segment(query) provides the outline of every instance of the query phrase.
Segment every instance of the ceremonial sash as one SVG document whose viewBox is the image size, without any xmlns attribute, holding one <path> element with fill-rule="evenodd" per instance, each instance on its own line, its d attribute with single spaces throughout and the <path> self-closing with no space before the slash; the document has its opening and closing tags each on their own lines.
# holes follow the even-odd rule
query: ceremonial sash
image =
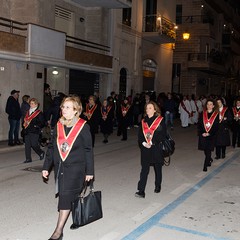
<svg viewBox="0 0 240 240">
<path fill-rule="evenodd" d="M 214 111 L 210 118 L 208 119 L 207 111 L 204 111 L 203 114 L 203 119 L 204 127 L 207 133 L 210 131 L 216 118 L 218 114 L 218 113 Z"/>
<path fill-rule="evenodd" d="M 57 143 L 58 149 L 60 156 L 63 161 L 67 158 L 76 139 L 86 122 L 86 121 L 80 118 L 77 122 L 72 128 L 67 136 L 66 136 L 64 128 L 64 125 L 59 122 L 57 124 Z"/>
<path fill-rule="evenodd" d="M 106 109 L 106 111 L 104 111 L 104 107 L 101 108 L 101 111 L 102 117 L 105 121 L 107 117 L 110 110 L 111 110 L 112 106 L 107 106 Z"/>
<path fill-rule="evenodd" d="M 23 125 L 25 129 L 28 127 L 32 120 L 33 119 L 36 117 L 37 117 L 37 115 L 42 111 L 39 110 L 34 111 L 31 115 L 29 115 L 29 111 L 27 111 L 26 116 L 25 116 Z"/>
<path fill-rule="evenodd" d="M 90 120 L 94 112 L 97 107 L 97 104 L 94 105 L 90 110 L 89 105 L 88 103 L 86 106 L 86 112 L 88 120 Z"/>
<path fill-rule="evenodd" d="M 199 110 L 199 109 L 197 105 L 197 101 L 194 101 L 196 107 L 197 113 Z"/>
<path fill-rule="evenodd" d="M 239 117 L 240 116 L 239 111 L 240 113 L 240 108 L 238 111 L 236 107 L 234 107 L 232 108 L 234 116 L 235 117 Z"/>
<path fill-rule="evenodd" d="M 143 118 L 142 122 L 142 126 L 143 134 L 145 138 L 147 143 L 150 144 L 154 134 L 155 130 L 157 129 L 161 122 L 163 118 L 164 117 L 158 116 L 153 122 L 150 127 L 148 126 L 147 122 L 145 122 Z"/>
<path fill-rule="evenodd" d="M 222 111 L 220 112 L 219 113 L 219 120 L 221 123 L 227 110 L 227 107 L 223 107 Z"/>
<path fill-rule="evenodd" d="M 127 105 L 125 108 L 122 104 L 121 107 L 122 115 L 125 117 L 129 109 L 130 109 L 130 105 Z"/>
<path fill-rule="evenodd" d="M 181 101 L 181 105 L 182 107 L 189 115 L 190 117 L 190 113 L 187 109 L 184 103 L 182 102 L 184 101 Z"/>
</svg>

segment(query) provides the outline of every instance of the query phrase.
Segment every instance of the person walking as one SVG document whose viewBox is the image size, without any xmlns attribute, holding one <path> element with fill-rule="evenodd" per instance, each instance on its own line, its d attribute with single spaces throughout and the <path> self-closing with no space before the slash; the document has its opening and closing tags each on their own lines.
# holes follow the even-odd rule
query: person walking
<svg viewBox="0 0 240 240">
<path fill-rule="evenodd" d="M 229 146 L 230 146 L 230 140 L 229 125 L 232 120 L 232 117 L 230 112 L 228 109 L 228 107 L 224 106 L 222 98 L 218 98 L 217 101 L 218 108 L 219 114 L 219 127 L 216 136 L 216 154 L 215 159 L 225 158 L 226 152 L 226 147 Z"/>
<path fill-rule="evenodd" d="M 113 133 L 113 124 L 114 114 L 114 110 L 112 106 L 113 105 L 109 105 L 108 101 L 105 99 L 102 104 L 101 109 L 101 116 L 100 125 L 100 129 L 103 134 L 104 138 L 103 143 L 108 143 L 108 139 L 109 135 Z"/>
<path fill-rule="evenodd" d="M 40 147 L 40 143 L 39 139 L 40 137 L 41 131 L 45 124 L 45 121 L 43 113 L 38 109 L 39 105 L 38 100 L 35 98 L 31 98 L 29 102 L 30 108 L 26 114 L 23 125 L 23 132 L 25 143 L 25 154 L 26 160 L 23 162 L 26 163 L 32 162 L 31 151 L 31 147 L 39 156 L 40 160 L 43 160 L 45 153 Z"/>
<path fill-rule="evenodd" d="M 187 96 L 184 96 L 182 101 L 181 101 L 179 105 L 179 110 L 178 108 L 180 116 L 181 124 L 182 127 L 185 128 L 189 126 L 189 118 L 191 117 L 191 113 L 192 111 L 190 103 L 188 99 L 187 100 Z"/>
<path fill-rule="evenodd" d="M 216 136 L 218 130 L 219 120 L 218 113 L 215 109 L 215 104 L 214 100 L 210 99 L 206 101 L 206 108 L 202 113 L 199 118 L 198 125 L 198 138 L 199 136 L 198 143 L 198 149 L 204 151 L 205 157 L 203 171 L 207 172 L 207 167 L 210 167 L 213 160 L 211 157 L 211 152 L 214 151 Z"/>
<path fill-rule="evenodd" d="M 136 197 L 145 198 L 145 189 L 150 168 L 151 165 L 153 165 L 155 173 L 155 187 L 154 192 L 158 194 L 161 190 L 162 176 L 162 167 L 164 163 L 164 159 L 161 146 L 161 142 L 166 138 L 166 127 L 165 122 L 160 114 L 159 106 L 153 101 L 151 101 L 145 105 L 145 113 L 140 126 L 138 134 L 138 144 L 140 148 L 141 154 L 141 166 L 140 179 L 137 187 L 138 191 L 135 194 Z"/>
<path fill-rule="evenodd" d="M 83 114 L 85 118 L 85 119 L 89 125 L 90 126 L 90 130 L 92 138 L 92 145 L 94 148 L 95 142 L 95 134 L 99 132 L 98 131 L 101 115 L 100 111 L 100 107 L 97 103 L 96 105 L 96 99 L 94 95 L 90 95 L 88 99 L 88 103 L 86 104 L 86 108 L 84 113 Z"/>
<path fill-rule="evenodd" d="M 49 143 L 42 171 L 42 176 L 45 181 L 48 181 L 50 170 L 54 165 L 54 167 L 56 186 L 56 195 L 59 199 L 58 204 L 58 209 L 59 213 L 58 218 L 57 225 L 50 239 L 48 240 L 55 240 L 53 239 L 63 240 L 63 230 L 69 216 L 71 209 L 71 204 L 79 195 L 82 190 L 85 181 L 90 181 L 94 176 L 94 165 L 91 134 L 89 126 L 84 119 L 79 117 L 82 110 L 82 106 L 79 98 L 75 96 L 70 97 L 66 97 L 61 104 L 62 116 L 55 127 L 53 134 L 52 141 Z M 71 229 L 78 228 L 74 225 L 71 225 Z"/>
<path fill-rule="evenodd" d="M 11 93 L 11 95 L 7 100 L 5 111 L 8 115 L 9 127 L 10 125 L 8 136 L 8 145 L 11 146 L 20 145 L 22 144 L 19 139 L 20 120 L 21 118 L 21 110 L 19 102 L 19 95 L 20 91 L 16 90 L 12 90 Z"/>
<path fill-rule="evenodd" d="M 240 147 L 240 99 L 237 99 L 235 103 L 235 105 L 232 109 L 233 120 L 232 125 L 232 146 L 234 149 L 237 143 L 237 147 Z"/>
<path fill-rule="evenodd" d="M 126 141 L 127 139 L 127 129 L 129 125 L 129 119 L 132 118 L 132 108 L 130 104 L 129 103 L 128 98 L 125 97 L 122 103 L 119 107 L 117 112 L 118 120 L 118 125 L 117 136 L 121 136 L 122 134 L 122 138 L 121 141 Z"/>
<path fill-rule="evenodd" d="M 163 106 L 165 113 L 165 123 L 167 127 L 170 122 L 170 125 L 172 131 L 174 126 L 173 124 L 173 120 L 175 108 L 175 102 L 172 97 L 172 94 L 170 93 L 167 94 L 167 98 L 164 102 L 164 108 Z"/>
</svg>

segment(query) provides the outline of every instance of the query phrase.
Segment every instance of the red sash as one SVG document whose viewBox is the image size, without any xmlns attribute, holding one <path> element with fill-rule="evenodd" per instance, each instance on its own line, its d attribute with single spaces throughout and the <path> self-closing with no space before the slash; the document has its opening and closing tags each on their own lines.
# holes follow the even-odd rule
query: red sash
<svg viewBox="0 0 240 240">
<path fill-rule="evenodd" d="M 125 108 L 122 104 L 121 106 L 121 110 L 123 117 L 125 117 L 127 113 L 130 108 L 130 105 L 127 105 Z"/>
<path fill-rule="evenodd" d="M 190 113 L 187 109 L 183 101 L 181 101 L 181 105 L 182 107 L 189 115 L 190 117 Z"/>
<path fill-rule="evenodd" d="M 164 117 L 158 116 L 151 125 L 149 128 L 148 124 L 143 120 L 142 121 L 142 126 L 143 134 L 146 140 L 146 141 L 148 144 L 152 142 L 151 141 L 153 137 L 155 130 L 157 129 L 161 122 L 163 118 Z"/>
<path fill-rule="evenodd" d="M 57 142 L 58 150 L 62 160 L 64 161 L 67 158 L 76 139 L 86 122 L 86 121 L 80 118 L 77 122 L 72 128 L 67 136 L 66 136 L 64 128 L 64 125 L 59 122 L 57 124 Z"/>
<path fill-rule="evenodd" d="M 240 117 L 240 113 L 239 115 L 240 110 L 239 108 L 238 112 L 236 107 L 234 107 L 232 108 L 234 116 L 235 117 Z"/>
<path fill-rule="evenodd" d="M 219 113 L 219 120 L 221 123 L 223 119 L 226 112 L 228 108 L 227 107 L 223 107 L 222 111 L 220 112 Z"/>
<path fill-rule="evenodd" d="M 42 111 L 39 110 L 34 111 L 31 115 L 29 115 L 29 111 L 27 111 L 26 116 L 25 116 L 23 125 L 25 129 L 28 127 L 32 120 L 33 119 L 36 117 L 37 117 L 37 115 Z"/>
<path fill-rule="evenodd" d="M 216 118 L 218 114 L 217 112 L 213 112 L 213 113 L 210 118 L 209 120 L 208 118 L 207 111 L 204 111 L 203 114 L 203 119 L 204 127 L 207 133 L 210 131 Z"/>
<path fill-rule="evenodd" d="M 88 103 L 86 106 L 86 112 L 88 120 L 90 120 L 94 112 L 97 107 L 97 104 L 94 105 L 90 110 L 89 105 Z"/>
<path fill-rule="evenodd" d="M 103 111 L 103 109 L 104 107 L 101 108 L 102 119 L 105 120 L 107 119 L 108 114 L 112 107 L 113 106 L 107 106 L 106 111 Z"/>
</svg>

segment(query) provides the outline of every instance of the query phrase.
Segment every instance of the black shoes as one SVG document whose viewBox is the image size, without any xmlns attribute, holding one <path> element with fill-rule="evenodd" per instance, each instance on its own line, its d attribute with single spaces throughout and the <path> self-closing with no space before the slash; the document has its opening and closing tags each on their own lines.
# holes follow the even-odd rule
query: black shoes
<svg viewBox="0 0 240 240">
<path fill-rule="evenodd" d="M 71 230 L 74 230 L 79 228 L 81 226 L 78 226 L 74 224 L 73 223 L 70 227 Z"/>
<path fill-rule="evenodd" d="M 154 193 L 160 193 L 161 191 L 161 186 L 159 187 L 155 187 Z"/>
<path fill-rule="evenodd" d="M 207 168 L 208 167 L 204 166 L 203 171 L 206 172 L 207 172 Z"/>
<path fill-rule="evenodd" d="M 8 146 L 15 146 L 17 144 L 13 143 L 8 143 Z"/>
<path fill-rule="evenodd" d="M 23 143 L 19 141 L 17 141 L 16 140 L 15 145 L 23 145 Z"/>
<path fill-rule="evenodd" d="M 216 156 L 215 158 L 216 160 L 220 159 L 220 157 Z"/>
<path fill-rule="evenodd" d="M 59 238 L 55 239 L 56 238 L 50 238 L 47 240 L 62 240 L 63 238 L 63 233 L 62 233 Z"/>
<path fill-rule="evenodd" d="M 103 143 L 108 143 L 108 140 L 105 139 L 104 141 L 103 139 Z"/>
<path fill-rule="evenodd" d="M 127 139 L 126 138 L 122 138 L 121 141 L 127 141 Z"/>
<path fill-rule="evenodd" d="M 27 160 L 29 159 L 26 160 L 22 163 L 29 163 L 33 161 L 31 160 Z"/>
<path fill-rule="evenodd" d="M 225 157 L 225 154 L 222 154 L 222 159 L 226 158 Z"/>
<path fill-rule="evenodd" d="M 43 160 L 45 155 L 45 152 L 42 152 L 39 157 L 40 157 L 40 160 Z"/>
<path fill-rule="evenodd" d="M 135 193 L 135 197 L 144 198 L 145 198 L 145 193 L 140 191 L 139 191 Z"/>
</svg>

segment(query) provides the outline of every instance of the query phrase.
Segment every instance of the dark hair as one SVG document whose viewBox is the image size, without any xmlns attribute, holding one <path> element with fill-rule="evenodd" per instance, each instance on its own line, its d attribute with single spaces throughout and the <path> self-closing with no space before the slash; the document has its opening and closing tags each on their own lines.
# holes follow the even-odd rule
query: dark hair
<svg viewBox="0 0 240 240">
<path fill-rule="evenodd" d="M 146 113 L 146 111 L 147 105 L 151 105 L 150 104 L 154 106 L 154 110 L 157 111 L 153 114 L 156 116 L 160 116 L 161 114 L 160 108 L 159 107 L 157 103 L 151 100 L 149 102 L 145 104 L 144 109 L 144 116 L 148 115 Z"/>
</svg>

